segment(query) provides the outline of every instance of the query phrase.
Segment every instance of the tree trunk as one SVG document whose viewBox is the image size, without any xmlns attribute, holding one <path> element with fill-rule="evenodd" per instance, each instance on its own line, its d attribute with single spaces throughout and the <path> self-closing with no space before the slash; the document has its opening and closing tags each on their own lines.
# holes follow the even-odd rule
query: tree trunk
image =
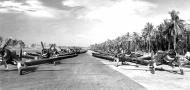
<svg viewBox="0 0 190 90">
<path fill-rule="evenodd" d="M 176 24 L 174 20 L 174 40 L 173 47 L 174 45 L 174 50 L 176 50 L 176 30 L 177 32 L 176 28 Z"/>
<path fill-rule="evenodd" d="M 171 43 L 170 42 L 172 41 L 169 41 L 168 47 L 168 51 L 170 49 L 170 45 Z"/>
<path fill-rule="evenodd" d="M 149 39 L 149 48 L 148 53 L 152 52 L 151 51 L 151 47 L 150 36 Z"/>
<path fill-rule="evenodd" d="M 128 41 L 128 50 L 130 50 L 130 41 Z"/>
<path fill-rule="evenodd" d="M 137 47 L 136 43 L 135 41 L 134 45 L 135 53 L 137 50 L 136 45 Z"/>
<path fill-rule="evenodd" d="M 174 50 L 176 50 L 176 35 L 174 35 Z"/>
</svg>

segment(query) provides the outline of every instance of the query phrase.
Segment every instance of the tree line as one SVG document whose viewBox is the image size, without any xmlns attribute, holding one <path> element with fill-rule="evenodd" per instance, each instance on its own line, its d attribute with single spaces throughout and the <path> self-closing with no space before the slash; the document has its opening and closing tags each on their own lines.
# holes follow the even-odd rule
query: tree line
<svg viewBox="0 0 190 90">
<path fill-rule="evenodd" d="M 118 53 L 132 51 L 140 51 L 149 52 L 153 51 L 155 52 L 159 50 L 163 50 L 164 51 L 168 50 L 173 49 L 180 54 L 184 54 L 185 52 L 190 51 L 189 33 L 187 32 L 190 32 L 190 30 L 188 31 L 189 27 L 190 29 L 190 24 L 186 23 L 185 20 L 181 19 L 179 16 L 179 12 L 174 10 L 173 10 L 169 12 L 169 14 L 171 18 L 169 19 L 164 19 L 162 23 L 157 26 L 155 26 L 151 23 L 150 22 L 146 23 L 145 27 L 143 28 L 141 33 L 134 32 L 132 33 L 127 32 L 125 35 L 120 36 L 115 39 L 111 40 L 108 40 L 102 43 L 90 45 L 90 48 L 94 50 L 100 50 L 104 52 L 113 53 Z"/>
</svg>

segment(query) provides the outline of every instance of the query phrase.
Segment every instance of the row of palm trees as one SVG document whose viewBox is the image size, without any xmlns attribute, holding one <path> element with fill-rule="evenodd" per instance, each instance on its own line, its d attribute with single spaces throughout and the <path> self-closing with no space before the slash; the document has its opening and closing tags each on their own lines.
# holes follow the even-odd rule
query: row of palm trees
<svg viewBox="0 0 190 90">
<path fill-rule="evenodd" d="M 190 50 L 189 44 L 190 46 L 188 34 L 188 29 L 190 25 L 185 22 L 184 20 L 180 19 L 178 15 L 180 13 L 177 11 L 173 10 L 169 12 L 169 13 L 171 17 L 170 19 L 166 19 L 162 21 L 164 22 L 155 27 L 152 23 L 148 22 L 142 30 L 142 32 L 141 33 L 133 32 L 132 34 L 128 32 L 125 35 L 117 37 L 116 39 L 112 40 L 108 40 L 102 43 L 98 44 L 94 44 L 89 47 L 94 50 L 99 50 L 110 53 L 116 53 L 132 51 L 138 51 L 151 52 L 152 50 L 155 52 L 159 50 L 161 50 L 165 51 L 170 49 L 174 49 L 175 50 L 180 54 L 184 54 L 185 52 Z"/>
</svg>

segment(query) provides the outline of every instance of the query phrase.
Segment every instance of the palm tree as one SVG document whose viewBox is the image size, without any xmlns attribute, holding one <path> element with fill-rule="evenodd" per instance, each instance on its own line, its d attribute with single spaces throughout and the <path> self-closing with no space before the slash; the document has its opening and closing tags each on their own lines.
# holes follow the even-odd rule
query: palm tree
<svg viewBox="0 0 190 90">
<path fill-rule="evenodd" d="M 126 32 L 125 39 L 126 37 L 126 42 L 128 51 L 130 51 L 130 46 L 131 36 L 129 32 L 127 34 Z"/>
<path fill-rule="evenodd" d="M 150 41 L 151 35 L 153 32 L 154 27 L 153 24 L 148 22 L 149 23 L 146 23 L 144 30 L 143 28 L 143 33 L 142 33 L 145 38 L 146 38 L 145 41 L 148 40 L 148 50 L 150 54 L 150 50 L 151 42 Z"/>
<path fill-rule="evenodd" d="M 157 49 L 155 50 L 165 50 L 165 46 L 166 46 L 164 42 L 165 40 L 164 39 L 163 32 L 165 29 L 165 25 L 166 24 L 162 23 L 161 24 L 157 26 L 157 31 L 155 31 L 155 36 L 154 34 L 156 41 L 156 47 Z"/>
<path fill-rule="evenodd" d="M 135 52 L 136 52 L 139 46 L 140 41 L 140 37 L 137 32 L 133 32 L 133 36 L 131 37 L 133 37 L 133 41 L 135 45 L 134 44 Z"/>
<path fill-rule="evenodd" d="M 171 19 L 164 20 L 164 22 L 159 25 L 156 29 L 154 28 L 153 24 L 147 22 L 142 32 L 142 35 L 138 37 L 136 33 L 133 34 L 133 38 L 130 37 L 132 36 L 128 33 L 113 40 L 102 43 L 93 46 L 95 47 L 95 48 L 104 50 L 104 51 L 106 50 L 111 51 L 109 50 L 116 51 L 117 51 L 121 49 L 123 50 L 126 49 L 131 50 L 131 42 L 129 41 L 134 41 L 135 45 L 135 48 L 136 50 L 138 45 L 138 49 L 142 49 L 141 50 L 145 49 L 149 51 L 150 53 L 151 47 L 153 44 L 157 51 L 158 49 L 165 50 L 173 48 L 176 50 L 180 46 L 184 45 L 183 43 L 187 42 L 186 38 L 184 38 L 184 31 L 185 29 L 184 24 L 184 20 L 179 19 L 179 15 L 178 17 L 179 12 L 174 10 L 170 11 L 172 12 L 169 12 Z M 144 42 L 142 43 L 138 43 L 140 42 Z M 138 40 L 139 42 L 137 42 Z M 136 38 L 137 37 L 139 38 Z"/>
<path fill-rule="evenodd" d="M 178 17 L 179 12 L 174 10 L 173 10 L 170 12 L 169 13 L 171 16 L 171 22 L 169 27 L 171 28 L 168 28 L 168 29 L 170 33 L 173 37 L 173 47 L 175 51 L 176 49 L 177 39 L 178 35 L 182 34 L 182 33 L 184 29 L 184 23 L 183 25 L 184 20 L 179 19 L 179 15 Z"/>
<path fill-rule="evenodd" d="M 172 20 L 166 19 L 165 19 L 163 24 L 164 28 L 162 31 L 165 39 L 168 43 L 167 48 L 168 50 L 171 49 L 171 45 L 173 41 L 173 25 L 171 21 Z"/>
</svg>

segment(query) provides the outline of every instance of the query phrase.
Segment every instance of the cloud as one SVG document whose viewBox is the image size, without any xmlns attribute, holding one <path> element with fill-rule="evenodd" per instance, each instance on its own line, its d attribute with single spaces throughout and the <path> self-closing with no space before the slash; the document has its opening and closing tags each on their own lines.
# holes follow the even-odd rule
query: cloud
<svg viewBox="0 0 190 90">
<path fill-rule="evenodd" d="M 79 2 L 78 0 L 72 0 L 72 4 L 76 4 L 78 6 L 83 6 L 87 8 L 86 12 L 82 15 L 78 15 L 78 18 L 85 19 L 93 22 L 96 24 L 91 29 L 79 36 L 84 38 L 87 37 L 95 42 L 101 42 L 106 40 L 107 39 L 113 39 L 124 34 L 128 32 L 136 32 L 140 33 L 144 27 L 147 22 L 153 23 L 155 27 L 161 23 L 162 23 L 164 19 L 170 19 L 170 14 L 169 16 L 168 12 L 173 9 L 180 11 L 180 15 L 179 13 L 180 18 L 186 20 L 190 22 L 189 17 L 190 13 L 189 12 L 190 9 L 186 7 L 187 8 L 172 8 L 169 6 L 164 6 L 164 9 L 159 3 L 155 3 L 142 0 L 130 0 L 110 1 L 104 0 L 106 1 L 101 2 L 98 0 L 96 0 L 92 2 L 88 2 L 90 0 L 83 0 L 87 2 Z M 165 10 L 164 11 L 159 9 L 161 8 Z"/>
<path fill-rule="evenodd" d="M 65 0 L 67 1 L 63 1 L 62 4 L 65 6 L 73 7 L 80 6 L 80 3 L 73 0 Z"/>
<path fill-rule="evenodd" d="M 88 36 L 95 42 L 99 42 L 103 41 L 107 39 L 113 39 L 128 32 L 139 32 L 143 29 L 144 25 L 148 22 L 148 17 L 147 16 L 152 13 L 151 9 L 157 7 L 156 5 L 151 3 L 142 1 L 134 0 L 124 0 L 116 2 L 113 3 L 110 1 L 109 5 L 102 7 L 97 7 L 88 11 L 83 17 L 79 17 L 84 19 L 89 20 L 96 22 L 96 25 L 84 35 Z"/>
<path fill-rule="evenodd" d="M 149 2 L 137 0 L 90 0 L 82 0 L 84 1 L 78 0 L 65 0 L 61 3 L 65 6 L 74 7 L 85 7 L 85 10 L 81 12 L 77 12 L 77 18 L 79 19 L 83 19 L 94 23 L 94 26 L 90 29 L 82 34 L 78 35 L 78 37 L 88 40 L 93 40 L 92 43 L 99 42 L 101 42 L 107 39 L 112 39 L 124 34 L 128 32 L 140 32 L 148 21 L 149 20 L 155 22 L 151 19 L 149 19 L 149 17 L 152 12 L 152 8 L 156 8 L 158 6 L 154 4 Z"/>
<path fill-rule="evenodd" d="M 1 10 L 0 8 L 0 12 L 3 13 L 8 13 L 8 10 L 4 8 L 2 8 Z"/>
<path fill-rule="evenodd" d="M 52 42 L 58 42 L 62 44 L 73 44 L 77 45 L 82 44 L 86 46 L 90 43 L 95 43 L 102 42 L 108 39 L 113 39 L 119 36 L 123 35 L 128 32 L 141 32 L 147 22 L 152 22 L 155 26 L 161 23 L 163 19 L 170 18 L 170 16 L 167 9 L 171 7 L 167 5 L 170 4 L 168 0 L 165 0 L 168 2 L 164 5 L 144 0 L 11 0 L 7 1 L 3 0 L 5 1 L 0 1 L 0 13 L 8 13 L 7 15 L 1 14 L 1 20 L 0 24 L 1 32 L 3 32 L 5 36 L 11 35 L 26 40 L 30 39 L 34 41 L 38 41 L 39 39 L 43 41 Z M 179 17 L 183 19 L 189 19 L 189 9 L 185 8 L 177 10 L 180 11 Z M 13 14 L 17 12 L 19 14 Z M 21 32 L 21 35 L 17 34 Z M 37 35 L 39 37 L 33 37 Z M 40 17 L 46 17 L 44 18 Z"/>
<path fill-rule="evenodd" d="M 116 1 L 112 0 L 63 0 L 62 3 L 64 6 L 74 7 L 79 6 L 81 6 L 91 10 L 92 9 L 96 9 L 98 7 L 103 7 L 108 6 L 115 3 L 117 0 Z"/>
<path fill-rule="evenodd" d="M 182 19 L 186 21 L 188 23 L 190 23 L 190 16 L 189 18 L 190 14 L 189 10 L 190 12 L 190 6 L 189 8 L 181 10 L 178 11 L 180 12 L 179 15 L 180 19 Z"/>
<path fill-rule="evenodd" d="M 50 8 L 43 6 L 41 2 L 37 0 L 27 0 L 24 2 L 8 1 L 4 1 L 0 2 L 0 13 L 23 13 L 31 16 L 40 17 L 54 18 L 56 16 L 53 13 L 54 10 Z"/>
</svg>

